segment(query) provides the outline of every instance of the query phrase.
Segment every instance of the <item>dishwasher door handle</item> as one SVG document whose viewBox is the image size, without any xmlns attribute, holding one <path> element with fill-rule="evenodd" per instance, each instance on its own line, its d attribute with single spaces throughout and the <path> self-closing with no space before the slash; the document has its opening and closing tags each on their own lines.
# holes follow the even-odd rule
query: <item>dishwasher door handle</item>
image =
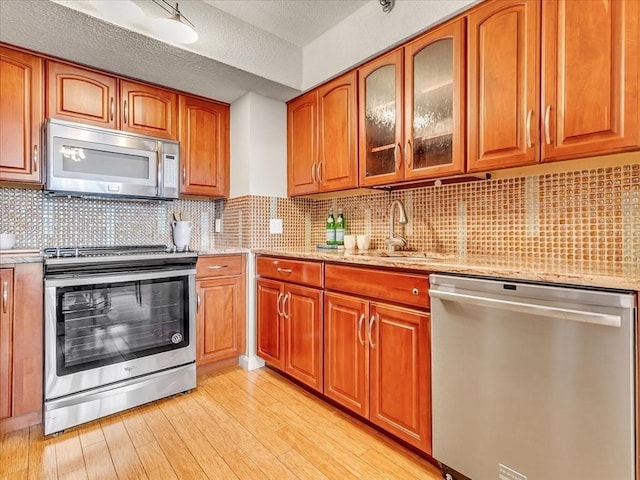
<svg viewBox="0 0 640 480">
<path fill-rule="evenodd" d="M 598 313 L 527 303 L 518 302 L 487 297 L 477 296 L 452 292 L 433 290 L 429 291 L 431 297 L 443 300 L 469 304 L 479 306 L 489 307 L 523 313 L 536 314 L 542 316 L 575 321 L 593 324 L 620 328 L 622 321 L 621 316 L 608 314 Z"/>
</svg>

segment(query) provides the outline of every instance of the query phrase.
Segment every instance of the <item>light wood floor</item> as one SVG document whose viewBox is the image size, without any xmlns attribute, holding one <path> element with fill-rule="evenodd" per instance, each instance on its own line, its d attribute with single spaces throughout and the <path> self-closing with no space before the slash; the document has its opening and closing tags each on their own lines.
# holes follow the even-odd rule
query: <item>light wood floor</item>
<svg viewBox="0 0 640 480">
<path fill-rule="evenodd" d="M 5 435 L 0 440 L 0 479 L 6 479 L 170 479 L 263 480 L 368 479 L 440 480 L 440 472 L 432 465 L 402 448 L 374 430 L 321 401 L 266 368 L 250 372 L 235 367 L 230 367 L 199 377 L 197 389 L 189 394 L 166 399 L 69 430 L 56 437 L 43 438 L 41 425 Z"/>
</svg>

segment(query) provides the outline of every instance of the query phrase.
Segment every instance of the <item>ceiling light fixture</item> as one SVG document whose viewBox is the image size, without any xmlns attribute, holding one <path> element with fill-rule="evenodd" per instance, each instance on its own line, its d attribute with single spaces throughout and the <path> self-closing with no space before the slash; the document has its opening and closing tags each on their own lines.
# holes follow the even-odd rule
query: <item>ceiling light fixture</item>
<svg viewBox="0 0 640 480">
<path fill-rule="evenodd" d="M 188 44 L 193 43 L 198 40 L 198 35 L 193 24 L 185 17 L 181 13 L 178 8 L 178 2 L 174 6 L 165 0 L 151 0 L 171 15 L 169 18 L 159 18 L 154 20 L 152 26 L 154 31 L 159 37 L 168 41 L 183 44 Z"/>
<path fill-rule="evenodd" d="M 379 2 L 382 7 L 383 12 L 388 13 L 393 9 L 395 4 L 395 0 L 379 0 Z"/>
</svg>

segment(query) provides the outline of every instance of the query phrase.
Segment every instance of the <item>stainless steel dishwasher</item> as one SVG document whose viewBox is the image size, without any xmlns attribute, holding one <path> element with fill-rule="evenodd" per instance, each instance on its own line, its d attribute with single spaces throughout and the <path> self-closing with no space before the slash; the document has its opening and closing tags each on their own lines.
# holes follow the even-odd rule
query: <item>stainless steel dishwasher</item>
<svg viewBox="0 0 640 480">
<path fill-rule="evenodd" d="M 611 291 L 434 274 L 431 276 L 433 457 L 443 463 L 443 477 L 447 479 L 500 480 L 632 480 L 636 478 L 635 438 L 637 390 L 636 299 L 634 292 Z"/>
</svg>

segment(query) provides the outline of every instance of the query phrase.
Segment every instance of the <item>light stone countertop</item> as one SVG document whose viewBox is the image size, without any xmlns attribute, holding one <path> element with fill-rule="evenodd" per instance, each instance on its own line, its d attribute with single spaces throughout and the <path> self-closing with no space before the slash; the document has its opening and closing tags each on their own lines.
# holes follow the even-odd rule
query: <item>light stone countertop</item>
<svg viewBox="0 0 640 480">
<path fill-rule="evenodd" d="M 415 259 L 378 256 L 381 252 L 377 251 L 369 251 L 362 253 L 357 251 L 335 250 L 323 250 L 312 247 L 289 249 L 253 249 L 254 253 L 275 256 L 368 266 L 397 268 L 415 271 L 465 274 L 519 280 L 640 291 L 640 265 L 632 264 L 617 264 L 606 262 L 574 261 L 552 258 L 474 256 L 460 257 L 434 254 L 434 258 Z M 412 255 L 409 251 L 404 255 Z"/>
<path fill-rule="evenodd" d="M 7 250 L 0 250 L 0 265 L 8 265 L 24 263 L 40 263 L 44 260 L 39 249 L 9 249 Z"/>
<path fill-rule="evenodd" d="M 244 254 L 252 252 L 247 248 L 237 247 L 220 247 L 216 248 L 203 250 L 198 250 L 197 252 L 199 256 L 214 255 L 239 254 Z"/>
</svg>

